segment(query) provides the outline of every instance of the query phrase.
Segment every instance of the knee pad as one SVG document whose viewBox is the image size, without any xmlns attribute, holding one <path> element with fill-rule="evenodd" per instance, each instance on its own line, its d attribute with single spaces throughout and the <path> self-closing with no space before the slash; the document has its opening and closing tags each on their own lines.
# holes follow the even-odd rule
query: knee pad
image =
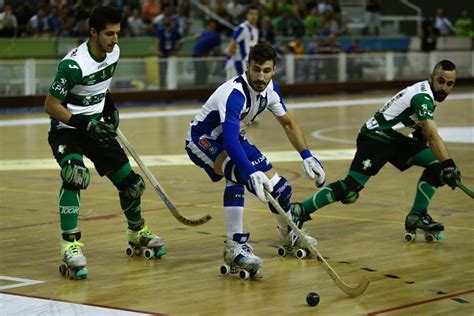
<svg viewBox="0 0 474 316">
<path fill-rule="evenodd" d="M 269 181 L 271 181 L 274 186 L 271 195 L 277 200 L 279 204 L 283 209 L 283 210 L 288 211 L 290 205 L 290 201 L 292 194 L 292 188 L 290 184 L 286 178 L 276 175 Z M 272 213 L 278 214 L 278 212 L 270 202 L 269 206 Z M 279 178 L 277 182 L 276 181 Z M 276 184 L 273 183 L 276 182 Z"/>
<path fill-rule="evenodd" d="M 340 201 L 344 204 L 351 204 L 356 202 L 359 197 L 359 193 L 364 187 L 358 183 L 353 177 L 347 176 L 344 180 L 340 180 L 334 183 L 329 184 L 329 186 L 332 190 L 336 201 Z"/>
<path fill-rule="evenodd" d="M 443 184 L 441 180 L 441 167 L 440 163 L 434 163 L 426 167 L 420 179 L 422 181 L 424 181 L 436 188 L 442 186 Z"/>
<path fill-rule="evenodd" d="M 240 169 L 236 166 L 234 162 L 229 159 L 231 158 L 227 158 L 225 162 L 223 164 L 223 170 L 224 176 L 227 180 L 235 183 L 247 185 L 245 177 L 241 172 Z"/>
<path fill-rule="evenodd" d="M 132 170 L 123 181 L 117 184 L 117 188 L 124 197 L 129 199 L 134 200 L 138 199 L 143 193 L 145 189 L 145 183 L 143 178 L 138 174 L 137 174 Z"/>
<path fill-rule="evenodd" d="M 61 172 L 61 177 L 63 181 L 63 187 L 68 189 L 77 190 L 82 190 L 87 188 L 90 182 L 90 173 L 88 169 L 84 165 L 83 161 L 76 159 L 72 159 L 67 161 L 62 167 Z"/>
</svg>

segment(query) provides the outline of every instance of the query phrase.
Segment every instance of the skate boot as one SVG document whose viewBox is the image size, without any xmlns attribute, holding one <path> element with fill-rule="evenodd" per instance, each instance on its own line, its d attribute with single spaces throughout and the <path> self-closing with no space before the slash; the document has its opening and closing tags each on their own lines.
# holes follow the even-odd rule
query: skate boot
<svg viewBox="0 0 474 316">
<path fill-rule="evenodd" d="M 433 242 L 435 239 L 440 241 L 444 239 L 444 235 L 443 233 L 444 229 L 444 225 L 433 220 L 431 216 L 426 212 L 421 213 L 411 213 L 407 215 L 405 222 L 405 228 L 406 232 L 404 237 L 405 241 L 410 242 L 414 242 L 416 239 L 416 233 L 417 229 L 424 232 L 425 240 L 428 242 Z"/>
<path fill-rule="evenodd" d="M 145 259 L 160 258 L 168 252 L 162 248 L 164 246 L 164 242 L 161 238 L 151 231 L 148 227 L 144 225 L 144 220 L 142 223 L 136 226 L 136 229 L 128 229 L 128 240 L 129 246 L 126 250 L 126 255 L 132 257 L 135 255 L 139 256 L 142 255 Z"/>
<path fill-rule="evenodd" d="M 86 258 L 82 251 L 83 244 L 78 241 L 80 237 L 80 232 L 72 234 L 63 234 L 63 238 L 61 241 L 61 255 L 63 262 L 59 267 L 59 271 L 61 275 L 66 277 L 69 279 L 84 279 L 88 276 L 88 271 L 85 266 L 87 262 Z"/>
<path fill-rule="evenodd" d="M 239 275 L 240 279 L 245 280 L 251 277 L 254 279 L 258 279 L 262 276 L 257 272 L 262 265 L 262 259 L 257 256 L 252 252 L 253 248 L 247 243 L 250 233 L 243 234 L 235 233 L 232 239 L 228 239 L 225 241 L 224 254 L 224 264 L 220 268 L 220 272 L 222 275 L 235 274 Z"/>
<path fill-rule="evenodd" d="M 284 228 L 278 227 L 278 232 L 279 238 L 281 245 L 278 249 L 278 255 L 284 257 L 290 254 L 295 256 L 296 258 L 301 259 L 305 258 L 310 252 L 307 245 L 297 236 L 292 229 L 288 227 Z M 300 229 L 301 233 L 304 235 L 307 242 L 315 248 L 317 244 L 317 239 L 309 235 L 306 230 Z"/>
</svg>

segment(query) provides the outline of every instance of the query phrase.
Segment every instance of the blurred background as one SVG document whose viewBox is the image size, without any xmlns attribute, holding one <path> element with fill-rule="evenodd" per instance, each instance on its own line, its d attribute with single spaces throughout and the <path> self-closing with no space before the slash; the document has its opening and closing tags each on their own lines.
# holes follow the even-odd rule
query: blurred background
<svg viewBox="0 0 474 316">
<path fill-rule="evenodd" d="M 260 12 L 259 22 L 260 40 L 272 44 L 280 54 L 276 80 L 282 87 L 282 93 L 291 95 L 331 92 L 362 91 L 377 88 L 391 88 L 395 85 L 426 78 L 436 62 L 444 58 L 452 60 L 457 65 L 459 83 L 472 84 L 474 75 L 473 32 L 473 1 L 409 0 L 253 0 L 22 0 L 0 0 L 0 107 L 41 106 L 56 71 L 58 63 L 68 51 L 89 38 L 87 17 L 94 7 L 104 5 L 117 6 L 124 15 L 119 42 L 121 57 L 111 88 L 117 102 L 175 100 L 206 97 L 221 83 L 225 81 L 225 58 L 233 29 L 245 19 L 245 10 L 250 5 L 258 5 Z M 164 27 L 171 28 L 177 35 L 173 37 L 172 50 L 164 55 L 157 44 L 157 36 Z M 204 49 L 197 43 L 207 40 L 203 34 L 211 32 L 219 42 Z M 170 26 L 163 22 L 168 19 L 172 20 Z"/>
</svg>

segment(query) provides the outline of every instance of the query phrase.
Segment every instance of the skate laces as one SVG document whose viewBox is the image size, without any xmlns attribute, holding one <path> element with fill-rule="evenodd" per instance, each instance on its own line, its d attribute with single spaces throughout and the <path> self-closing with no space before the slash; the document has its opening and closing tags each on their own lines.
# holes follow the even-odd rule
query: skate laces
<svg viewBox="0 0 474 316">
<path fill-rule="evenodd" d="M 80 242 L 76 241 L 69 243 L 67 247 L 65 248 L 64 253 L 67 254 L 68 257 L 74 257 L 80 255 L 82 255 L 82 249 L 80 248 L 84 247 L 84 244 Z"/>
</svg>

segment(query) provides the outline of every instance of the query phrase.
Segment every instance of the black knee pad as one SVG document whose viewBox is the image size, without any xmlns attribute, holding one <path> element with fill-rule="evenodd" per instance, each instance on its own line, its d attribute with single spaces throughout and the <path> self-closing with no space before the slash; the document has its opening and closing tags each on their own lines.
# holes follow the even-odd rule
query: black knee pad
<svg viewBox="0 0 474 316">
<path fill-rule="evenodd" d="M 125 197 L 132 200 L 138 199 L 143 193 L 145 189 L 145 183 L 142 177 L 138 174 L 137 174 L 132 170 L 124 180 L 118 184 L 116 186 L 120 192 Z"/>
<path fill-rule="evenodd" d="M 340 201 L 344 204 L 351 204 L 356 202 L 359 197 L 359 193 L 364 187 L 358 183 L 353 177 L 347 176 L 344 180 L 340 180 L 336 182 L 329 184 L 329 186 L 332 190 L 336 201 Z"/>
<path fill-rule="evenodd" d="M 434 163 L 425 168 L 425 169 L 420 179 L 420 181 L 422 181 L 426 182 L 434 187 L 439 187 L 443 185 L 443 183 L 441 180 L 441 167 L 440 163 Z"/>
<path fill-rule="evenodd" d="M 84 165 L 83 161 L 75 159 L 71 159 L 66 161 L 63 165 L 61 171 L 61 177 L 63 181 L 63 187 L 67 189 L 78 190 L 82 190 L 87 188 L 90 182 L 90 173 L 88 169 Z"/>
</svg>

